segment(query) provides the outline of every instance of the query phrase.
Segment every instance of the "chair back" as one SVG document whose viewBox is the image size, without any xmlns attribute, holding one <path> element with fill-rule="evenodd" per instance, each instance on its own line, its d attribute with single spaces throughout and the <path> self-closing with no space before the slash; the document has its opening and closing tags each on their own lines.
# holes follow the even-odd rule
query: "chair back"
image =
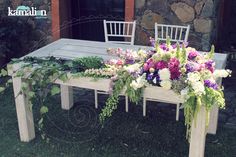
<svg viewBox="0 0 236 157">
<path fill-rule="evenodd" d="M 136 21 L 131 22 L 119 21 L 108 21 L 104 20 L 103 22 L 104 24 L 104 28 L 105 42 L 118 43 L 124 44 L 128 44 L 133 45 L 134 43 L 135 33 Z M 119 39 L 121 40 L 118 40 Z"/>
<path fill-rule="evenodd" d="M 155 23 L 155 40 L 161 41 L 165 41 L 169 38 L 171 42 L 177 42 L 181 43 L 186 42 L 188 41 L 188 37 L 190 29 L 190 25 L 184 26 L 175 25 L 171 25 L 159 24 Z"/>
</svg>

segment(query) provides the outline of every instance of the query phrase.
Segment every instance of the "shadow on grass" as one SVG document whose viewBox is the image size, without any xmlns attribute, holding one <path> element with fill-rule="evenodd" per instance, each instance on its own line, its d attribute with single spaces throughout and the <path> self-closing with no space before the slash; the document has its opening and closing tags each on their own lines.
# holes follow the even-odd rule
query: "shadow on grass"
<svg viewBox="0 0 236 157">
<path fill-rule="evenodd" d="M 75 93 L 75 105 L 70 111 L 63 111 L 60 106 L 60 98 L 58 95 L 48 99 L 49 110 L 44 123 L 44 130 L 50 141 L 47 142 L 41 138 L 40 133 L 36 127 L 36 139 L 28 143 L 24 143 L 20 142 L 12 89 L 8 88 L 3 95 L 0 95 L 0 156 L 3 157 L 188 157 L 188 144 L 185 138 L 185 129 L 183 115 L 182 111 L 179 123 L 175 121 L 175 105 L 159 105 L 156 103 L 149 103 L 148 108 L 147 117 L 142 117 L 142 109 L 140 105 L 130 104 L 130 109 L 129 113 L 125 113 L 124 108 L 124 99 L 121 97 L 120 105 L 111 118 L 107 120 L 103 126 L 99 123 L 98 116 L 107 96 L 99 96 L 100 107 L 97 111 L 94 107 L 94 99 L 92 91 L 77 89 Z M 205 157 L 236 157 L 236 130 L 222 127 L 224 125 L 219 125 L 217 135 L 207 135 Z M 36 104 L 34 107 L 34 117 L 36 125 L 39 118 L 39 108 Z"/>
</svg>

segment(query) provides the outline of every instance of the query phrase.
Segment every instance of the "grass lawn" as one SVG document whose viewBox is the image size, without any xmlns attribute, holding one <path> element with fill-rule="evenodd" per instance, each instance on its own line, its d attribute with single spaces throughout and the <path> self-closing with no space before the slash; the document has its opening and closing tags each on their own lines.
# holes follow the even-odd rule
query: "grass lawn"
<svg viewBox="0 0 236 157">
<path fill-rule="evenodd" d="M 63 111 L 60 107 L 60 97 L 56 96 L 49 98 L 48 103 L 50 107 L 44 123 L 44 131 L 50 140 L 48 141 L 42 139 L 36 125 L 36 139 L 28 143 L 20 143 L 12 88 L 8 88 L 5 93 L 0 95 L 0 157 L 188 157 L 188 143 L 185 137 L 185 130 L 183 114 L 181 111 L 181 117 L 179 122 L 175 121 L 175 105 L 155 105 L 157 103 L 149 103 L 147 115 L 146 119 L 142 115 L 142 109 L 140 105 L 136 106 L 131 104 L 129 113 L 125 113 L 124 108 L 124 99 L 121 99 L 120 104 L 118 109 L 108 121 L 102 127 L 98 120 L 99 110 L 94 110 L 93 91 L 76 90 L 75 97 L 76 102 L 74 107 L 69 111 Z M 205 157 L 236 157 L 236 130 L 225 127 L 220 122 L 216 136 L 207 135 Z M 34 107 L 34 112 L 35 125 L 39 119 L 39 108 L 36 104 Z M 105 95 L 99 97 L 101 104 L 104 104 Z"/>
</svg>

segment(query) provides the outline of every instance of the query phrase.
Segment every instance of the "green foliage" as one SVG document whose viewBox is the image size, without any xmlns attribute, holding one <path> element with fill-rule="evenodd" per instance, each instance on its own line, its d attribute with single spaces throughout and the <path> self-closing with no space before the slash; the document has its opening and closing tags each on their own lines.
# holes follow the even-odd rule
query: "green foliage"
<svg viewBox="0 0 236 157">
<path fill-rule="evenodd" d="M 68 65 L 73 67 L 70 67 L 72 72 L 86 71 L 84 70 L 89 69 L 94 69 L 103 68 L 104 66 L 103 59 L 100 57 L 85 57 L 81 58 L 78 58 L 72 61 L 73 62 Z"/>
<path fill-rule="evenodd" d="M 186 136 L 189 140 L 190 138 L 190 136 L 192 124 L 193 120 L 196 120 L 201 107 L 205 107 L 206 111 L 206 119 L 207 117 L 206 124 L 206 128 L 209 124 L 209 115 L 211 110 L 214 105 L 216 105 L 220 108 L 224 108 L 225 106 L 225 102 L 223 94 L 224 93 L 220 90 L 215 90 L 211 88 L 205 87 L 205 94 L 201 96 L 197 96 L 192 92 L 189 93 L 189 97 L 185 103 L 184 101 L 184 108 L 185 120 L 185 124 L 187 128 Z M 196 121 L 195 122 L 196 124 Z"/>
<path fill-rule="evenodd" d="M 51 94 L 53 96 L 60 93 L 60 88 L 58 86 L 54 85 L 53 87 L 52 85 Z"/>
<path fill-rule="evenodd" d="M 118 73 L 118 77 L 113 88 L 113 92 L 106 102 L 106 104 L 101 113 L 99 117 L 100 121 L 103 122 L 107 117 L 111 117 L 113 111 L 117 109 L 117 107 L 119 100 L 119 96 L 122 90 L 126 88 L 125 93 L 129 98 L 132 101 L 130 102 L 138 103 L 138 102 L 141 98 L 143 89 L 134 90 L 131 86 L 130 88 L 130 84 L 135 78 L 126 71 L 119 71 Z"/>
<path fill-rule="evenodd" d="M 186 49 L 183 43 L 182 47 L 182 51 L 180 59 L 180 63 L 183 65 L 185 65 L 187 61 L 187 54 Z"/>
<path fill-rule="evenodd" d="M 207 59 L 213 59 L 215 51 L 215 48 L 213 44 L 211 47 L 211 49 L 209 53 L 207 53 L 206 58 Z"/>
<path fill-rule="evenodd" d="M 48 111 L 48 107 L 44 106 L 43 105 L 40 109 L 40 114 L 42 115 L 47 113 Z"/>
<path fill-rule="evenodd" d="M 6 70 L 5 69 L 1 69 L 0 78 L 1 76 L 4 77 L 8 75 L 8 74 Z"/>
</svg>

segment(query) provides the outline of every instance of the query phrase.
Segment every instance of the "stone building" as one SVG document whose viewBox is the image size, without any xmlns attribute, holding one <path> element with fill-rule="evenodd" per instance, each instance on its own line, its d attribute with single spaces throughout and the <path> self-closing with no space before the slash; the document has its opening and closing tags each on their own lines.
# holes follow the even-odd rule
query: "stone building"
<svg viewBox="0 0 236 157">
<path fill-rule="evenodd" d="M 200 50 L 208 51 L 211 44 L 218 44 L 220 34 L 221 30 L 223 13 L 222 9 L 225 3 L 233 0 L 154 0 L 109 0 L 113 3 L 105 3 L 109 1 L 101 0 L 96 2 L 96 4 L 101 3 L 107 4 L 106 9 L 112 8 L 112 4 L 124 3 L 120 7 L 124 7 L 119 10 L 123 11 L 121 20 L 137 20 L 136 35 L 135 44 L 147 45 L 149 41 L 149 37 L 154 36 L 154 24 L 155 22 L 159 23 L 181 25 L 190 25 L 191 27 L 189 37 L 189 44 Z M 23 40 L 28 42 L 22 43 L 31 49 L 25 49 L 26 53 L 53 41 L 61 37 L 75 38 L 79 38 L 78 36 L 74 37 L 73 34 L 76 34 L 71 30 L 70 26 L 74 13 L 78 12 L 85 9 L 74 5 L 73 1 L 67 0 L 0 0 L 0 8 L 1 16 L 0 20 L 2 21 L 7 18 L 7 7 L 15 8 L 20 5 L 23 5 L 40 9 L 46 10 L 48 15 L 46 19 L 38 19 L 31 17 L 19 17 L 15 18 L 15 22 L 19 24 L 20 23 L 26 24 L 29 38 Z M 91 0 L 86 0 L 87 3 L 95 6 L 95 12 L 90 14 L 96 14 L 96 9 L 95 3 Z M 98 19 L 102 23 L 102 16 L 91 15 Z M 98 31 L 102 32 L 102 24 Z M 109 14 L 113 14 L 115 12 L 109 12 Z M 20 39 L 23 35 L 18 39 Z"/>
</svg>

